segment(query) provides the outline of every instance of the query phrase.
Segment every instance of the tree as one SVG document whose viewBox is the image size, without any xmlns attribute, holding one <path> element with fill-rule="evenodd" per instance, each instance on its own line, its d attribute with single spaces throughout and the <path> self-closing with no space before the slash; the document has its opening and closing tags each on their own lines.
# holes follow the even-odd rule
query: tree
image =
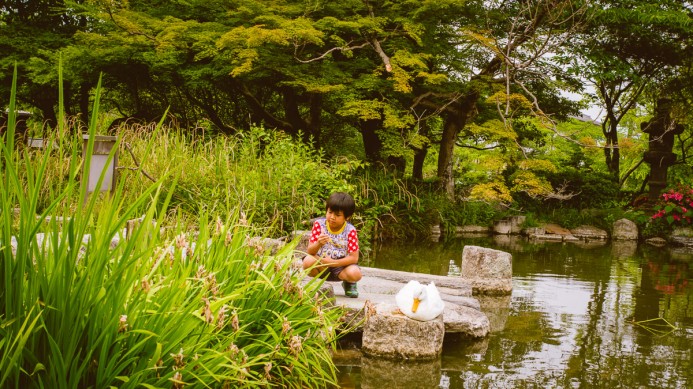
<svg viewBox="0 0 693 389">
<path fill-rule="evenodd" d="M 508 139 L 513 138 L 513 121 L 527 115 L 540 116 L 546 125 L 552 125 L 551 115 L 565 115 L 570 109 L 566 110 L 566 101 L 558 98 L 558 88 L 546 86 L 559 83 L 563 77 L 556 65 L 548 60 L 551 54 L 561 52 L 561 47 L 572 35 L 574 30 L 580 27 L 585 8 L 579 3 L 567 1 L 515 1 L 517 2 L 486 3 L 484 11 L 468 12 L 462 15 L 486 16 L 483 22 L 472 17 L 444 27 L 451 31 L 447 34 L 448 46 L 460 49 L 462 58 L 443 59 L 438 66 L 449 70 L 448 75 L 453 82 L 445 83 L 440 91 L 428 92 L 419 99 L 421 104 L 441 111 L 444 121 L 438 163 L 438 173 L 442 186 L 448 194 L 452 195 L 454 189 L 453 156 L 455 145 L 463 134 L 470 140 L 475 141 L 478 135 L 469 131 L 469 126 L 484 108 L 488 109 L 485 103 L 490 97 L 494 102 L 492 109 L 496 114 L 484 117 L 500 120 L 507 129 Z M 544 109 L 543 104 L 554 101 L 559 103 Z M 497 147 L 493 143 L 487 147 Z"/>
<path fill-rule="evenodd" d="M 620 178 L 620 161 L 619 130 L 622 119 L 641 102 L 643 93 L 648 89 L 659 90 L 681 65 L 691 36 L 691 19 L 685 5 L 678 1 L 665 1 L 654 4 L 637 0 L 594 2 L 594 16 L 590 21 L 590 25 L 576 42 L 575 52 L 579 53 L 570 72 L 584 77 L 594 88 L 593 100 L 602 106 L 605 112 L 602 124 L 602 130 L 605 138 L 604 151 L 605 161 L 616 184 Z"/>
<path fill-rule="evenodd" d="M 43 114 L 44 120 L 50 123 L 57 122 L 54 107 L 57 103 L 57 90 L 56 86 L 57 73 L 55 65 L 48 73 L 42 69 L 37 73 L 30 58 L 45 58 L 69 44 L 72 36 L 75 32 L 84 27 L 86 20 L 67 9 L 63 0 L 8 0 L 0 3 L 0 68 L 3 72 L 0 76 L 0 99 L 7 98 L 11 85 L 12 71 L 16 63 L 19 77 L 18 82 L 22 87 L 18 93 L 20 105 L 38 108 Z"/>
</svg>

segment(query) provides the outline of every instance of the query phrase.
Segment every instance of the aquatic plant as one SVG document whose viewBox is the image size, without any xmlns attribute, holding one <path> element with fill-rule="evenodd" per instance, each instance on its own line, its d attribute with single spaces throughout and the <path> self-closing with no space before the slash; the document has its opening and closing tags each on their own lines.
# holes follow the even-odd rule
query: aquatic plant
<svg viewBox="0 0 693 389">
<path fill-rule="evenodd" d="M 672 324 L 664 318 L 660 317 L 656 318 L 638 321 L 633 321 L 632 324 L 636 325 L 657 336 L 664 336 L 669 334 L 679 329 L 680 328 Z"/>
</svg>

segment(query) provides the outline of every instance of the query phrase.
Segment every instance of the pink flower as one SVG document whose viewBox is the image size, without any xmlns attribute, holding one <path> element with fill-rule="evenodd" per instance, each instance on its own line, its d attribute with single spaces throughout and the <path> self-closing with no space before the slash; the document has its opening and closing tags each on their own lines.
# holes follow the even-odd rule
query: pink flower
<svg viewBox="0 0 693 389">
<path fill-rule="evenodd" d="M 659 210 L 658 212 L 651 217 L 651 219 L 656 219 L 662 217 L 665 213 L 665 211 L 663 210 Z"/>
<path fill-rule="evenodd" d="M 676 221 L 680 221 L 682 219 L 678 216 L 680 215 L 673 215 L 673 219 Z"/>
</svg>

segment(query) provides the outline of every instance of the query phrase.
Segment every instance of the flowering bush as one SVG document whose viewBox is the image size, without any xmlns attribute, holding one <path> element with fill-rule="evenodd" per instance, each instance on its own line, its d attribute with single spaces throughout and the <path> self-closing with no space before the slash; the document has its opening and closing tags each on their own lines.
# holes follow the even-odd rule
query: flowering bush
<svg viewBox="0 0 693 389">
<path fill-rule="evenodd" d="M 655 208 L 656 212 L 652 217 L 653 220 L 660 219 L 666 220 L 669 225 L 680 225 L 687 226 L 692 224 L 693 220 L 693 189 L 689 186 L 679 185 L 677 188 L 669 190 L 661 195 Z"/>
</svg>

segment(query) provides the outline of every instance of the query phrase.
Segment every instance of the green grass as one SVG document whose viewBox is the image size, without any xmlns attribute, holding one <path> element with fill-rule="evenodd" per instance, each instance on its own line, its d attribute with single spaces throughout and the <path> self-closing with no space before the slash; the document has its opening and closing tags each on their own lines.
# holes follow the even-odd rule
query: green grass
<svg viewBox="0 0 693 389">
<path fill-rule="evenodd" d="M 175 197 L 192 192 L 189 201 L 206 201 L 195 197 L 210 173 L 176 168 L 175 151 L 154 152 L 156 141 L 137 143 L 164 165 L 167 154 L 169 167 L 152 168 L 151 160 L 141 167 L 152 170 L 157 182 L 143 180 L 134 190 L 122 180 L 112 195 L 88 193 L 80 175 L 88 167 L 93 145 L 89 143 L 85 159 L 81 158 L 80 141 L 64 138 L 70 132 L 63 122 L 56 131 L 63 135 L 58 151 L 31 152 L 13 147 L 15 118 L 10 114 L 8 130 L 0 143 L 1 182 L 0 277 L 5 286 L 0 293 L 0 387 L 74 388 L 91 387 L 181 387 L 185 385 L 216 387 L 324 387 L 336 384 L 335 370 L 330 357 L 342 314 L 339 308 L 328 308 L 317 299 L 320 280 L 302 284 L 304 272 L 292 269 L 294 242 L 272 257 L 247 246 L 247 237 L 260 233 L 241 218 L 242 207 L 226 199 L 233 180 L 225 181 L 216 193 L 219 203 L 209 207 L 190 205 Z M 200 169 L 220 169 L 214 160 L 233 148 L 215 149 L 209 144 L 193 144 L 182 136 L 170 137 L 173 147 L 192 147 L 199 152 Z M 122 237 L 126 221 L 143 215 L 145 219 L 131 231 L 129 240 Z M 91 139 L 97 134 L 98 120 L 95 114 L 87 129 Z M 161 139 L 161 124 L 149 132 L 150 139 Z M 196 211 L 195 217 L 176 211 L 187 206 Z M 248 193 L 244 201 L 260 203 L 260 198 Z M 99 91 L 97 87 L 93 112 L 99 112 Z M 188 222 L 197 226 L 196 239 L 188 230 Z M 14 235 L 17 242 L 15 254 L 9 243 Z M 225 217 L 217 219 L 217 208 L 223 208 Z M 48 216 L 65 217 L 61 224 Z M 9 109 L 14 113 L 14 94 Z"/>
</svg>

